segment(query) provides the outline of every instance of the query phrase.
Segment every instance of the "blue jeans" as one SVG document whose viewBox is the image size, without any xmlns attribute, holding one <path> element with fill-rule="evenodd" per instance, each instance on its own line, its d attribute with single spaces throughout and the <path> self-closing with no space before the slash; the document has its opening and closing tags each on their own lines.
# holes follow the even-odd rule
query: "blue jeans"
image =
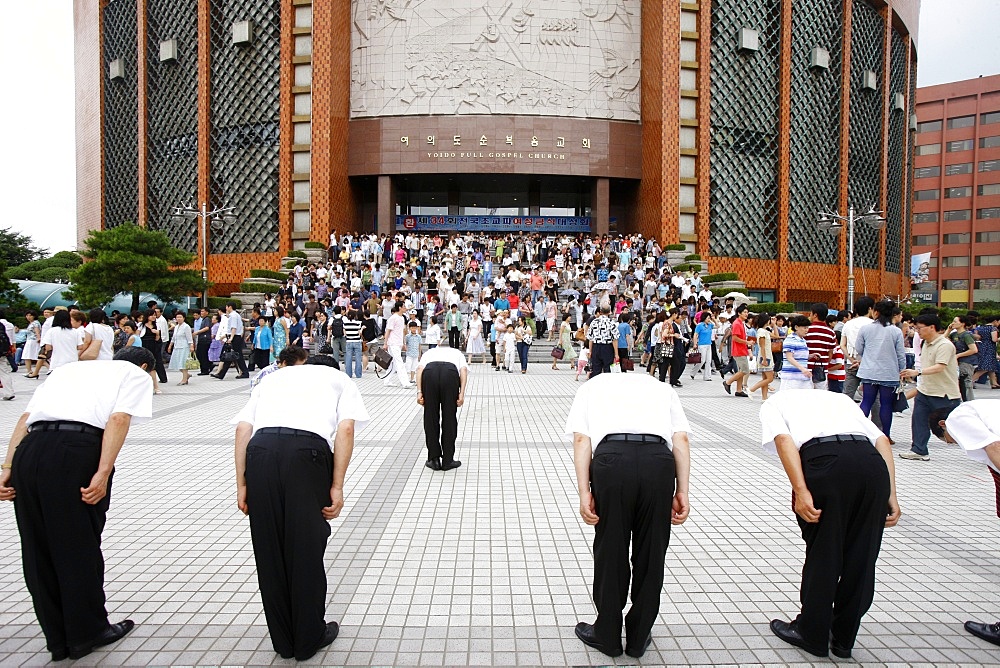
<svg viewBox="0 0 1000 668">
<path fill-rule="evenodd" d="M 921 455 L 929 455 L 928 444 L 930 436 L 928 417 L 931 412 L 939 408 L 956 407 L 961 403 L 961 399 L 949 399 L 945 397 L 928 396 L 918 392 L 914 402 L 911 425 L 912 437 L 911 451 Z"/>
<path fill-rule="evenodd" d="M 896 387 L 868 382 L 863 380 L 862 385 L 863 398 L 860 407 L 865 416 L 869 417 L 877 396 L 879 403 L 879 417 L 883 434 L 890 438 L 890 433 L 893 415 L 893 405 L 898 386 Z"/>
<path fill-rule="evenodd" d="M 350 377 L 354 377 L 361 378 L 363 369 L 362 352 L 362 342 L 358 341 L 347 341 L 346 343 L 344 371 Z M 352 375 L 352 365 L 354 372 Z"/>
</svg>

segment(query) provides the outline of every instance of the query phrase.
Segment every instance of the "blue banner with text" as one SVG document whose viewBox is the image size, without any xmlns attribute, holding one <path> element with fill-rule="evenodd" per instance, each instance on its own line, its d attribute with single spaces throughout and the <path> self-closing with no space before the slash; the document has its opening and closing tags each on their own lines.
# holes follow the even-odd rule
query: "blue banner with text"
<svg viewBox="0 0 1000 668">
<path fill-rule="evenodd" d="M 591 229 L 591 217 L 543 216 L 527 216 L 523 217 L 511 216 L 426 216 L 396 216 L 396 229 L 421 232 L 440 231 L 478 231 L 482 232 L 501 231 L 518 231 L 565 233 L 589 233 Z"/>
</svg>

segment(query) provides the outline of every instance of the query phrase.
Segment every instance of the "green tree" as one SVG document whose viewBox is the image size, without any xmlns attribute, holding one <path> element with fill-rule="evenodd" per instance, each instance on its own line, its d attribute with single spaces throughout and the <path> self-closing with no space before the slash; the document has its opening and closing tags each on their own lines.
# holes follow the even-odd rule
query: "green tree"
<svg viewBox="0 0 1000 668">
<path fill-rule="evenodd" d="M 0 228 L 0 257 L 4 262 L 6 268 L 17 266 L 37 259 L 43 256 L 45 251 L 34 246 L 30 237 L 14 231 L 10 228 Z"/>
<path fill-rule="evenodd" d="M 183 268 L 194 261 L 195 256 L 172 246 L 166 234 L 129 223 L 100 231 L 91 231 L 85 242 L 86 248 L 80 254 L 89 261 L 70 273 L 72 298 L 86 306 L 101 306 L 113 300 L 120 292 L 132 293 L 132 310 L 138 309 L 140 292 L 154 293 L 166 301 L 177 300 L 184 296 L 201 292 L 206 286 L 199 271 Z"/>
<path fill-rule="evenodd" d="M 46 282 L 69 283 L 69 276 L 72 270 L 80 266 L 84 259 L 78 254 L 71 251 L 60 251 L 51 257 L 27 262 L 21 265 L 9 268 L 6 273 L 6 277 L 10 279 Z"/>
</svg>

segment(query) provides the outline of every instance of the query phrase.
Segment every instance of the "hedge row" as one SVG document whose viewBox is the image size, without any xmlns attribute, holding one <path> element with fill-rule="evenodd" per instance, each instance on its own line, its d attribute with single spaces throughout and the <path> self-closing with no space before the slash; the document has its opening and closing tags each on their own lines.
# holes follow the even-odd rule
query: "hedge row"
<svg viewBox="0 0 1000 668">
<path fill-rule="evenodd" d="M 694 271 L 700 270 L 700 265 L 695 265 L 684 263 L 672 267 L 672 269 L 675 273 L 679 272 Z"/>
<path fill-rule="evenodd" d="M 685 261 L 703 260 L 702 259 L 702 257 L 698 254 L 691 254 L 684 257 Z"/>
<path fill-rule="evenodd" d="M 718 274 L 710 274 L 702 277 L 703 283 L 713 283 L 733 281 L 738 281 L 739 277 L 737 273 L 720 273 Z"/>
<path fill-rule="evenodd" d="M 663 247 L 663 251 L 682 251 L 687 249 L 687 246 L 684 244 L 670 244 Z"/>
<path fill-rule="evenodd" d="M 251 278 L 261 278 L 274 279 L 283 281 L 287 279 L 287 275 L 283 272 L 264 269 L 252 269 L 250 273 Z"/>
<path fill-rule="evenodd" d="M 319 249 L 326 250 L 327 246 L 321 242 L 313 241 L 305 241 L 304 247 L 308 249 Z"/>
<path fill-rule="evenodd" d="M 276 286 L 269 284 L 249 282 L 245 282 L 240 284 L 240 291 L 246 293 L 276 293 Z"/>
<path fill-rule="evenodd" d="M 289 257 L 306 259 L 307 257 L 306 252 L 299 250 L 292 250 L 287 253 L 288 258 Z"/>
<path fill-rule="evenodd" d="M 208 297 L 208 308 L 212 310 L 225 309 L 230 300 L 229 298 L 223 297 Z"/>
<path fill-rule="evenodd" d="M 749 305 L 749 309 L 753 312 L 757 313 L 761 313 L 765 312 L 773 314 L 784 313 L 798 313 L 793 303 L 783 302 L 777 302 L 773 303 L 761 303 L 753 305 Z"/>
</svg>

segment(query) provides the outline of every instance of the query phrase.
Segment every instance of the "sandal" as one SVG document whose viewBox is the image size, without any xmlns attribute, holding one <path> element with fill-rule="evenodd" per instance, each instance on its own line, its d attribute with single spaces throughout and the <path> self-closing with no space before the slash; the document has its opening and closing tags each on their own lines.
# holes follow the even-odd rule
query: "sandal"
<svg viewBox="0 0 1000 668">
<path fill-rule="evenodd" d="M 187 385 L 189 384 L 188 381 L 183 381 L 185 382 L 178 382 L 177 385 L 180 386 Z"/>
<path fill-rule="evenodd" d="M 153 391 L 155 395 L 160 395 L 164 393 L 161 390 L 157 389 Z"/>
</svg>

